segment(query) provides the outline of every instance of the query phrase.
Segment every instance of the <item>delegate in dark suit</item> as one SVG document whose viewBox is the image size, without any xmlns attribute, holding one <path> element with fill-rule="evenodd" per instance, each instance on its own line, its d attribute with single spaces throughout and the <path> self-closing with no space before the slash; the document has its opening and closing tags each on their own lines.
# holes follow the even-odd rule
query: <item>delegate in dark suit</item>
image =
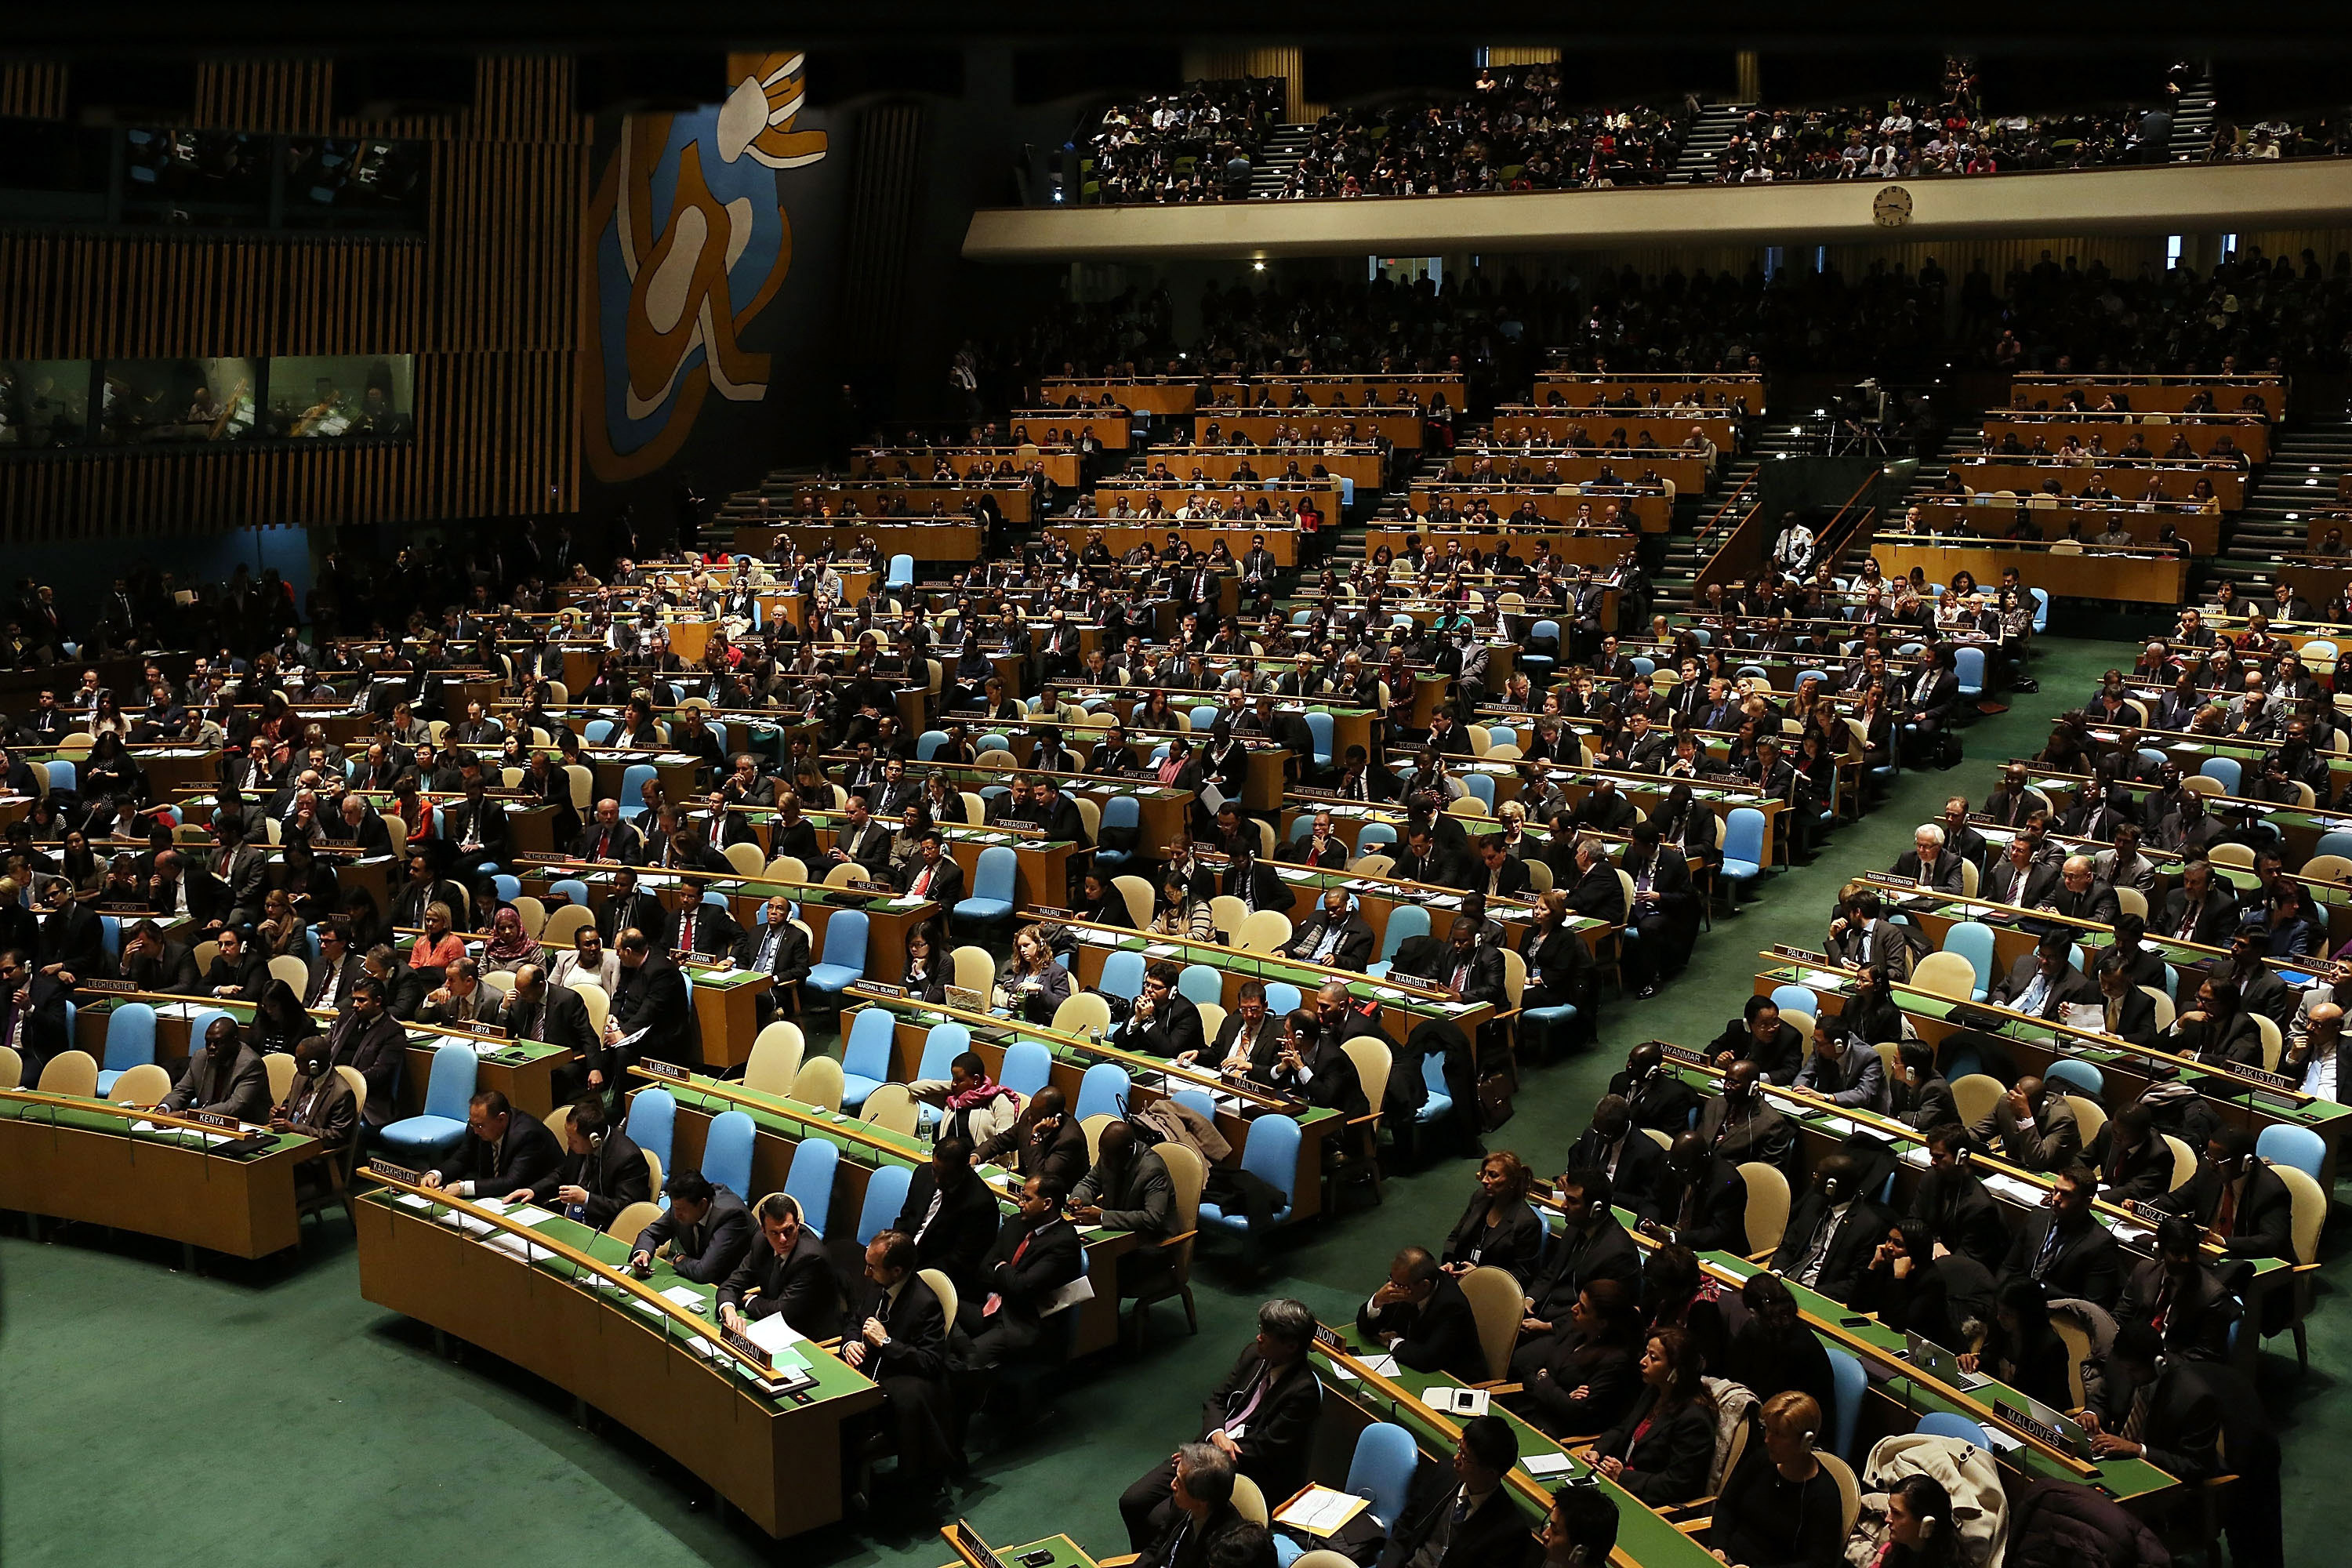
<svg viewBox="0 0 2352 1568">
<path fill-rule="evenodd" d="M 2232 1258 L 2293 1259 L 2293 1203 L 2291 1190 L 2269 1165 L 2250 1157 L 2237 1190 L 2231 1197 L 2224 1251 Z M 2183 1186 L 2152 1200 L 2152 1206 L 2163 1212 L 2186 1215 L 2209 1230 L 2218 1228 L 2221 1220 L 2226 1184 L 2221 1172 L 2209 1162 L 2200 1161 L 2197 1173 Z"/>
<path fill-rule="evenodd" d="M 1360 915 L 1349 910 L 1334 921 L 1328 911 L 1318 907 L 1312 917 L 1299 925 L 1292 940 L 1278 950 L 1290 956 L 1354 972 L 1363 972 L 1370 961 L 1376 944 L 1372 930 Z"/>
<path fill-rule="evenodd" d="M 612 998 L 608 1016 L 625 1037 L 644 1029 L 646 1034 L 629 1049 L 638 1058 L 650 1057 L 666 1061 L 691 1063 L 698 1050 L 694 1020 L 682 973 L 674 962 L 651 952 L 636 967 L 623 962 L 618 988 Z"/>
<path fill-rule="evenodd" d="M 961 1180 L 944 1192 L 939 1184 L 937 1164 L 928 1162 L 913 1171 L 906 1200 L 892 1227 L 913 1238 L 919 1268 L 941 1269 L 967 1299 L 982 1289 L 982 1263 L 996 1239 L 1001 1216 L 995 1198 L 987 1184 L 963 1169 Z"/>
<path fill-rule="evenodd" d="M 458 1149 L 439 1170 L 442 1184 L 463 1194 L 502 1199 L 513 1192 L 535 1188 L 561 1167 L 565 1152 L 541 1119 L 509 1108 L 505 1117 L 505 1127 L 497 1138 L 485 1138 L 469 1131 L 460 1140 Z"/>
<path fill-rule="evenodd" d="M 1969 1258 L 1989 1269 L 1997 1268 L 2011 1245 L 2010 1225 L 1999 1204 L 1974 1173 L 1964 1165 L 1932 1166 L 1922 1177 L 1913 1198 L 1912 1215 L 1927 1225 L 1934 1239 L 1951 1252 Z"/>
<path fill-rule="evenodd" d="M 1840 1302 L 1850 1300 L 1877 1247 L 1885 1240 L 1894 1216 L 1872 1201 L 1857 1198 L 1822 1244 L 1817 1272 L 1810 1282 L 1813 1289 Z M 1781 1243 L 1771 1259 L 1771 1268 L 1795 1280 L 1815 1252 L 1817 1234 L 1830 1223 L 1832 1206 L 1817 1188 L 1801 1196 L 1790 1213 Z"/>
<path fill-rule="evenodd" d="M 1305 1353 L 1297 1353 L 1279 1364 L 1264 1359 L 1253 1341 L 1204 1401 L 1197 1440 L 1205 1440 L 1211 1432 L 1224 1430 L 1241 1450 L 1237 1469 L 1257 1483 L 1265 1496 L 1290 1498 L 1305 1482 L 1320 1410 L 1322 1389 Z M 1122 1492 L 1118 1505 L 1131 1542 L 1139 1552 L 1159 1535 L 1174 1510 L 1170 1496 L 1173 1463 L 1165 1460 Z"/>
<path fill-rule="evenodd" d="M 730 1277 L 755 1243 L 765 1247 L 742 1200 L 723 1185 L 715 1185 L 710 1202 L 699 1220 L 690 1225 L 679 1221 L 673 1206 L 639 1232 L 633 1249 L 654 1255 L 663 1245 L 670 1246 L 672 1268 L 682 1278 L 697 1283 L 716 1284 Z"/>
<path fill-rule="evenodd" d="M 1892 868 L 1892 875 L 1922 886 L 1929 890 L 1958 894 L 1962 890 L 1964 874 L 1961 869 L 1961 858 L 1948 849 L 1938 854 L 1935 864 L 1923 878 L 1921 858 L 1915 848 L 1898 857 Z"/>
<path fill-rule="evenodd" d="M 1375 1310 L 1370 1297 L 1360 1306 L 1357 1320 L 1359 1331 L 1375 1340 L 1389 1343 L 1399 1365 L 1413 1371 L 1448 1373 L 1468 1383 L 1483 1380 L 1487 1373 L 1475 1318 L 1459 1285 L 1449 1276 L 1437 1272 L 1430 1282 L 1430 1294 L 1423 1302 L 1391 1301 Z"/>
<path fill-rule="evenodd" d="M 808 937 L 789 921 L 782 925 L 761 925 L 745 932 L 729 954 L 738 968 L 770 973 L 776 984 L 758 997 L 759 1009 L 763 1022 L 781 1004 L 797 1014 L 797 988 L 812 969 L 812 957 Z"/>
<path fill-rule="evenodd" d="M 2017 1232 L 1996 1278 L 2001 1285 L 2020 1277 L 2040 1279 L 2054 1299 L 2070 1298 L 2091 1300 L 2112 1311 L 2117 1300 L 2121 1285 L 2121 1252 L 2108 1230 L 2085 1215 L 2080 1222 L 2068 1222 L 2056 1213 L 2046 1212 L 2030 1215 Z"/>
<path fill-rule="evenodd" d="M 1045 1304 L 1081 1273 L 1081 1240 L 1075 1226 L 1058 1215 L 1045 1214 L 1033 1221 L 1024 1215 L 1003 1226 L 980 1263 L 976 1289 L 960 1307 L 959 1319 L 971 1325 L 974 1364 L 992 1367 L 1034 1348 L 1042 1335 Z"/>
<path fill-rule="evenodd" d="M 192 1053 L 177 1084 L 157 1107 L 167 1112 L 195 1110 L 236 1116 L 240 1121 L 256 1122 L 266 1120 L 271 1102 L 268 1075 L 260 1055 L 240 1045 L 234 1056 L 222 1063 L 208 1047 L 200 1047 Z"/>
<path fill-rule="evenodd" d="M 1638 1127 L 1630 1128 L 1622 1137 L 1612 1142 L 1597 1127 L 1588 1127 L 1571 1148 L 1561 1168 L 1569 1170 L 1598 1170 L 1610 1177 L 1613 1202 L 1644 1217 L 1664 1218 L 1656 1209 L 1666 1184 L 1668 1166 L 1666 1151 Z"/>
<path fill-rule="evenodd" d="M 1637 1500 L 1654 1507 L 1691 1500 L 1704 1492 L 1713 1460 L 1717 1432 L 1712 1410 L 1694 1400 L 1664 1415 L 1657 1410 L 1658 1391 L 1646 1386 L 1631 1411 L 1593 1445 L 1597 1455 L 1620 1458 L 1624 1466 L 1614 1480 Z"/>
<path fill-rule="evenodd" d="M 778 1255 L 763 1235 L 756 1237 L 749 1252 L 718 1290 L 718 1304 L 735 1308 L 751 1321 L 780 1314 L 797 1331 L 812 1339 L 829 1339 L 841 1331 L 841 1292 L 838 1278 L 818 1238 L 803 1226 L 788 1254 Z"/>
<path fill-rule="evenodd" d="M 650 1170 L 642 1149 L 620 1131 L 607 1131 L 597 1144 L 583 1153 L 566 1151 L 557 1169 L 531 1185 L 532 1200 L 544 1205 L 554 1202 L 562 1186 L 579 1186 L 588 1194 L 580 1221 L 601 1232 L 631 1204 L 652 1200 Z"/>
</svg>

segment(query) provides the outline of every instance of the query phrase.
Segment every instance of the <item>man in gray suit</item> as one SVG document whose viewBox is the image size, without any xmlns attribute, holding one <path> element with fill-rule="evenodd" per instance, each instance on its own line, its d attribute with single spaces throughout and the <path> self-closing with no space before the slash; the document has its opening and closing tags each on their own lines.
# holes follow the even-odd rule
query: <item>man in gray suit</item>
<svg viewBox="0 0 2352 1568">
<path fill-rule="evenodd" d="M 2028 1172 L 2055 1172 L 2066 1169 L 2077 1157 L 2082 1146 L 2079 1125 L 2063 1095 L 2050 1092 L 2042 1079 L 2030 1075 L 2021 1079 L 1970 1131 L 1977 1142 L 1998 1152 L 2002 1158 Z"/>
<path fill-rule="evenodd" d="M 258 1122 L 266 1120 L 271 1104 L 267 1072 L 260 1056 L 246 1046 L 236 1022 L 223 1016 L 214 1019 L 207 1028 L 204 1049 L 193 1054 L 176 1086 L 156 1108 L 167 1113 L 193 1110 L 235 1116 L 241 1121 Z"/>
</svg>

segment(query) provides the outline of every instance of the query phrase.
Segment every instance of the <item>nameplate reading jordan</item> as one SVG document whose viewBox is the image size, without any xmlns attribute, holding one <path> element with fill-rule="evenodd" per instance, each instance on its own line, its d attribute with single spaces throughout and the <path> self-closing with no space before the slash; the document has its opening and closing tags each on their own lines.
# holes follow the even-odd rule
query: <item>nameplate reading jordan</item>
<svg viewBox="0 0 2352 1568">
<path fill-rule="evenodd" d="M 721 1334 L 724 1343 L 749 1360 L 762 1375 L 772 1375 L 774 1369 L 767 1351 L 744 1334 L 733 1330 L 722 1330 Z"/>
<path fill-rule="evenodd" d="M 646 1075 L 681 1084 L 690 1081 L 691 1074 L 685 1067 L 656 1058 L 647 1058 L 640 1060 L 635 1064 Z"/>
<path fill-rule="evenodd" d="M 243 1124 L 234 1116 L 217 1112 L 189 1109 L 180 1113 L 182 1120 L 202 1126 L 235 1131 L 240 1129 Z"/>
<path fill-rule="evenodd" d="M 114 994 L 136 994 L 141 988 L 135 981 L 117 979 L 85 979 L 79 983 L 78 988 L 84 991 Z"/>
<path fill-rule="evenodd" d="M 367 1168 L 371 1173 L 390 1180 L 415 1185 L 422 1184 L 423 1173 L 380 1158 L 370 1158 Z"/>
<path fill-rule="evenodd" d="M 1707 1059 L 1702 1052 L 1695 1048 L 1680 1045 L 1659 1042 L 1662 1052 L 1666 1058 L 1692 1065 L 1705 1065 Z"/>
<path fill-rule="evenodd" d="M 2004 1402 L 1996 1400 L 1992 1406 L 1997 1418 L 2013 1428 L 2033 1437 L 2053 1447 L 2063 1450 L 2068 1447 L 2065 1438 L 2057 1429 L 2017 1409 Z"/>
</svg>

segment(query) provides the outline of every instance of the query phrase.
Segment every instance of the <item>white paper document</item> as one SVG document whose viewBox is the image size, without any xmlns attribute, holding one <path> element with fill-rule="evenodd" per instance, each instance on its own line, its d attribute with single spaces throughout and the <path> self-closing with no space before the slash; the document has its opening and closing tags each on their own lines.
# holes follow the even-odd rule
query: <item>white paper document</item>
<svg viewBox="0 0 2352 1568">
<path fill-rule="evenodd" d="M 1569 1474 L 1572 1468 L 1572 1461 L 1565 1451 L 1528 1455 L 1521 1460 L 1521 1467 L 1534 1479 L 1541 1480 Z"/>
<path fill-rule="evenodd" d="M 1376 1357 L 1361 1358 L 1366 1368 L 1376 1374 L 1386 1377 L 1393 1377 L 1399 1374 L 1400 1369 L 1392 1354 L 1383 1354 Z"/>
<path fill-rule="evenodd" d="M 772 1355 L 793 1344 L 803 1342 L 805 1337 L 791 1326 L 780 1312 L 751 1321 L 745 1330 L 745 1337 Z"/>
</svg>

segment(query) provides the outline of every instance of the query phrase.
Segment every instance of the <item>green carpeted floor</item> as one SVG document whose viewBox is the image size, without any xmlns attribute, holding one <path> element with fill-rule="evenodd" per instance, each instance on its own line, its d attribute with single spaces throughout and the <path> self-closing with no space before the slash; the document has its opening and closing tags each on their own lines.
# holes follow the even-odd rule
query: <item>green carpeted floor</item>
<svg viewBox="0 0 2352 1568">
<path fill-rule="evenodd" d="M 592 1559 L 660 1568 L 686 1563 L 935 1565 L 943 1554 L 934 1535 L 908 1527 L 830 1531 L 773 1548 L 752 1530 L 716 1517 L 701 1487 L 626 1432 L 581 1430 L 563 1394 L 479 1353 L 454 1364 L 435 1356 L 427 1331 L 362 1301 L 346 1226 L 328 1219 L 300 1258 L 183 1274 L 175 1249 L 79 1228 L 45 1246 L 0 1237 L 0 1554 L 15 1568 L 138 1557 L 270 1567 L 460 1562 L 488 1554 L 507 1566 Z M 1385 1205 L 1313 1229 L 1284 1247 L 1268 1281 L 1250 1284 L 1213 1250 L 1195 1271 L 1202 1331 L 1190 1340 L 1171 1307 L 1145 1353 L 1088 1367 L 1040 1433 L 1010 1448 L 982 1448 L 961 1510 L 992 1540 L 1010 1542 L 1064 1529 L 1097 1554 L 1126 1551 L 1114 1504 L 1119 1489 L 1192 1432 L 1200 1397 L 1237 1352 L 1263 1295 L 1294 1293 L 1328 1318 L 1348 1315 L 1400 1244 L 1441 1240 L 1468 1194 L 1471 1172 L 1458 1158 L 1391 1181 Z M 1983 797 L 1991 760 L 2037 750 L 2052 715 L 2090 693 L 2099 671 L 2131 656 L 2126 643 L 2054 641 L 2036 665 L 2043 691 L 1967 731 L 1968 763 L 1949 774 L 1906 775 L 1893 802 L 1838 836 L 1816 864 L 1776 877 L 1738 920 L 1718 920 L 1690 969 L 1651 1002 L 1611 1005 L 1600 1050 L 1531 1071 L 1512 1124 L 1495 1138 L 1550 1173 L 1630 1041 L 1654 1036 L 1691 1042 L 1717 1032 L 1750 990 L 1757 950 L 1777 941 L 1818 944 L 1836 887 L 1854 869 L 1888 866 L 1950 791 Z M 2352 1314 L 2326 1300 L 2311 1328 L 2313 1372 L 2299 1379 L 2285 1339 L 2265 1362 L 2263 1389 L 2284 1425 L 2288 1548 L 2326 1561 L 2330 1510 L 2315 1495 L 2352 1453 L 2352 1413 L 2326 1397 L 2352 1357 Z"/>
</svg>

